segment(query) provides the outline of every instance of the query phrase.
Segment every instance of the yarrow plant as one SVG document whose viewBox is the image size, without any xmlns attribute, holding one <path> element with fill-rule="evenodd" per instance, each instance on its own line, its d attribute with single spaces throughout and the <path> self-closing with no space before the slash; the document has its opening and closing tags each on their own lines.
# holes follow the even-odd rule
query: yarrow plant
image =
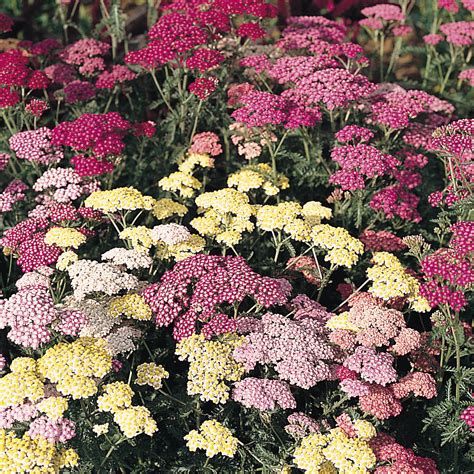
<svg viewBox="0 0 474 474">
<path fill-rule="evenodd" d="M 472 56 L 474 3 L 470 0 L 339 2 L 293 2 L 270 0 L 170 0 L 166 2 L 78 2 L 46 0 L 20 6 L 3 1 L 0 24 L 0 472 L 37 473 L 268 472 L 453 474 L 472 471 L 473 402 L 472 327 L 474 268 L 473 184 L 474 126 L 469 106 L 474 98 Z"/>
</svg>

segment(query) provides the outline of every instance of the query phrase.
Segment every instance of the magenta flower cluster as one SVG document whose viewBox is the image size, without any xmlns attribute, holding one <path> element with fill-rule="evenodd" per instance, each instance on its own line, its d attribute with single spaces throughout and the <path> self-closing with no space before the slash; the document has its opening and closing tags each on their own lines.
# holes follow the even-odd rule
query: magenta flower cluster
<svg viewBox="0 0 474 474">
<path fill-rule="evenodd" d="M 222 320 L 217 307 L 224 304 L 233 305 L 242 302 L 245 298 L 250 297 L 263 306 L 267 308 L 274 305 L 282 305 L 286 303 L 292 287 L 276 279 L 261 276 L 253 271 L 242 257 L 224 257 L 208 255 L 195 255 L 175 264 L 173 268 L 164 273 L 159 283 L 150 285 L 143 292 L 143 296 L 152 309 L 155 316 L 155 322 L 158 327 L 174 324 L 173 335 L 178 341 L 193 334 L 197 331 L 197 322 L 204 323 L 203 332 L 208 324 L 214 326 L 213 321 L 216 317 Z M 235 322 L 231 324 L 224 318 L 224 331 L 219 327 L 213 328 L 214 333 L 227 332 L 235 327 Z"/>
</svg>

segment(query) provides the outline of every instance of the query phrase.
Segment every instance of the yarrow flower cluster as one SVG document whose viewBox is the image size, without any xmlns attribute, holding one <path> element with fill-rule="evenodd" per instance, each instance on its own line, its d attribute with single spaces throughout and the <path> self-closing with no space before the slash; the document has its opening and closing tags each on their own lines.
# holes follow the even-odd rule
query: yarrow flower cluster
<svg viewBox="0 0 474 474">
<path fill-rule="evenodd" d="M 296 408 L 296 401 L 291 392 L 289 385 L 283 381 L 266 379 L 260 379 L 251 377 L 247 377 L 235 384 L 232 393 L 232 399 L 239 402 L 243 405 L 249 408 L 256 408 L 262 411 L 267 410 L 274 410 L 278 407 L 285 409 Z"/>
<path fill-rule="evenodd" d="M 243 342 L 243 338 L 236 335 L 229 335 L 220 341 L 207 341 L 203 335 L 193 335 L 181 340 L 176 347 L 176 354 L 182 359 L 191 362 L 188 374 L 187 392 L 191 395 L 199 395 L 201 400 L 216 403 L 224 403 L 229 399 L 230 387 L 227 383 L 239 381 L 245 372 L 243 366 L 233 358 L 232 354 L 235 348 L 239 347 Z"/>
<path fill-rule="evenodd" d="M 109 412 L 114 415 L 114 420 L 127 438 L 133 438 L 142 433 L 152 436 L 158 430 L 157 425 L 148 409 L 143 406 L 136 406 L 132 405 L 132 398 L 134 394 L 130 386 L 122 382 L 113 382 L 102 387 L 103 393 L 97 398 L 97 404 L 100 411 Z"/>
<path fill-rule="evenodd" d="M 60 147 L 53 140 L 53 132 L 44 126 L 35 130 L 19 132 L 11 136 L 9 140 L 10 147 L 15 153 L 17 158 L 42 164 L 50 164 L 59 162 L 63 157 L 63 153 Z"/>
<path fill-rule="evenodd" d="M 237 322 L 243 333 L 248 333 L 243 344 L 234 350 L 234 358 L 243 364 L 247 371 L 253 370 L 258 364 L 272 364 L 280 378 L 300 387 L 308 389 L 320 381 L 332 378 L 332 362 L 336 355 L 333 348 L 329 342 L 324 325 L 320 319 L 311 316 L 311 312 L 305 317 L 304 313 L 296 320 L 278 314 L 266 313 L 261 320 L 243 318 Z M 244 329 L 252 322 L 250 331 Z"/>
<path fill-rule="evenodd" d="M 362 431 L 359 436 L 348 436 L 342 428 L 335 428 L 330 430 L 327 434 L 319 433 L 312 433 L 305 437 L 295 451 L 294 456 L 296 466 L 308 473 L 319 472 L 336 472 L 338 471 L 367 472 L 376 465 L 376 457 L 368 442 L 375 435 L 375 430 L 372 426 L 372 430 L 366 430 L 367 434 Z M 362 421 L 358 423 L 368 423 Z"/>
<path fill-rule="evenodd" d="M 230 305 L 241 302 L 249 295 L 264 307 L 285 304 L 288 298 L 290 289 L 279 280 L 261 276 L 253 272 L 242 257 L 225 257 L 202 255 L 195 255 L 175 264 L 173 268 L 165 273 L 158 284 L 152 284 L 143 291 L 143 296 L 155 315 L 156 326 L 167 326 L 174 323 L 173 335 L 177 341 L 196 333 L 198 321 L 204 323 L 201 331 L 208 336 L 235 330 L 235 321 L 220 313 L 217 307 L 226 304 Z"/>
<path fill-rule="evenodd" d="M 197 197 L 195 201 L 197 206 L 203 210 L 204 216 L 194 218 L 191 222 L 191 226 L 195 228 L 201 235 L 214 237 L 217 242 L 230 246 L 236 245 L 242 238 L 242 233 L 253 231 L 254 225 L 250 220 L 251 216 L 255 213 L 253 206 L 250 205 L 248 196 L 242 192 L 229 188 L 225 188 L 218 191 L 204 193 Z"/>
<path fill-rule="evenodd" d="M 211 458 L 218 454 L 221 454 L 228 457 L 234 457 L 238 446 L 238 440 L 233 436 L 231 431 L 216 420 L 207 420 L 201 424 L 199 430 L 193 430 L 185 436 L 186 444 L 189 450 L 193 452 L 199 449 L 204 449 L 208 458 Z"/>
</svg>

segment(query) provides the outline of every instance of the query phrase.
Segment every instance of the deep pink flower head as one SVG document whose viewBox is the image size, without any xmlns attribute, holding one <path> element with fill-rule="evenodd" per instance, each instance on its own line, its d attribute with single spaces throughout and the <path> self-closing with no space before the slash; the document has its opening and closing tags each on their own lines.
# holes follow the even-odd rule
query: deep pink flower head
<svg viewBox="0 0 474 474">
<path fill-rule="evenodd" d="M 237 36 L 247 37 L 254 41 L 255 41 L 266 36 L 267 33 L 258 23 L 249 22 L 240 24 L 236 31 Z"/>
<path fill-rule="evenodd" d="M 61 49 L 61 45 L 57 39 L 51 38 L 46 39 L 35 43 L 31 46 L 30 51 L 33 55 L 38 55 L 40 56 L 47 55 L 55 50 Z"/>
<path fill-rule="evenodd" d="M 450 229 L 453 233 L 453 237 L 449 245 L 454 248 L 456 252 L 459 256 L 466 256 L 474 253 L 474 221 L 461 221 L 452 225 Z"/>
<path fill-rule="evenodd" d="M 201 72 L 204 72 L 217 66 L 225 60 L 224 55 L 218 51 L 206 48 L 202 48 L 194 51 L 192 55 L 186 60 L 186 66 L 190 69 L 196 69 Z"/>
<path fill-rule="evenodd" d="M 207 255 L 195 255 L 177 263 L 174 267 L 163 275 L 159 283 L 151 285 L 143 291 L 143 295 L 155 314 L 155 322 L 157 326 L 167 326 L 174 323 L 174 329 L 173 333 L 176 340 L 180 340 L 193 334 L 197 331 L 198 322 L 207 323 L 221 311 L 224 304 L 230 305 L 250 297 L 266 307 L 285 304 L 288 298 L 288 289 L 283 287 L 280 281 L 267 277 L 263 277 L 252 271 L 243 258 L 239 257 L 223 257 Z"/>
<path fill-rule="evenodd" d="M 12 30 L 12 25 L 13 27 L 14 22 L 10 17 L 3 13 L 0 13 L 0 32 L 8 32 Z"/>
<path fill-rule="evenodd" d="M 26 54 L 19 50 L 14 49 L 0 54 L 0 85 L 9 86 L 22 86 L 26 88 L 29 76 L 32 72 L 28 65 L 29 60 Z"/>
<path fill-rule="evenodd" d="M 118 112 L 111 112 L 104 114 L 84 114 L 73 122 L 62 122 L 52 130 L 52 143 L 56 145 L 61 145 L 68 146 L 77 151 L 91 151 L 99 157 L 105 157 L 109 155 L 117 155 L 121 153 L 125 146 L 123 139 L 124 136 L 131 126 L 130 122 L 122 118 Z"/>
<path fill-rule="evenodd" d="M 417 208 L 420 198 L 414 194 L 409 192 L 402 185 L 396 185 L 394 186 L 389 186 L 374 194 L 370 202 L 370 207 L 375 210 L 379 210 L 383 212 L 388 219 L 392 219 L 397 216 L 404 220 L 416 222 L 421 222 L 421 217 L 417 210 Z"/>
<path fill-rule="evenodd" d="M 376 123 L 383 126 L 394 129 L 400 129 L 408 127 L 410 121 L 423 113 L 442 113 L 449 117 L 454 112 L 454 108 L 452 104 L 420 90 L 414 90 L 406 91 L 402 89 L 387 92 L 376 97 L 371 106 L 371 115 L 368 120 L 371 123 Z"/>
<path fill-rule="evenodd" d="M 198 78 L 188 86 L 188 90 L 193 94 L 197 96 L 201 101 L 207 100 L 211 94 L 215 91 L 219 82 L 217 78 L 213 77 L 204 77 L 202 78 Z"/>
<path fill-rule="evenodd" d="M 28 79 L 27 83 L 27 87 L 34 90 L 35 89 L 46 89 L 48 86 L 50 81 L 49 80 L 45 72 L 38 70 L 34 70 L 31 74 Z"/>
<path fill-rule="evenodd" d="M 471 431 L 474 431 L 474 406 L 472 405 L 466 408 L 461 412 L 460 419 L 465 422 L 468 427 Z"/>
<path fill-rule="evenodd" d="M 105 160 L 100 160 L 94 157 L 88 157 L 81 155 L 77 155 L 72 157 L 70 161 L 76 172 L 79 176 L 98 176 L 112 172 L 114 168 L 114 164 Z"/>
<path fill-rule="evenodd" d="M 299 16 L 297 17 L 289 17 L 287 20 L 288 26 L 282 31 L 282 38 L 277 42 L 278 47 L 286 50 L 299 49 L 306 49 L 312 52 L 319 52 L 322 46 L 324 49 L 329 44 L 340 43 L 344 40 L 346 33 L 346 27 L 341 23 L 326 18 L 321 16 Z"/>
<path fill-rule="evenodd" d="M 12 91 L 8 88 L 0 88 L 0 109 L 3 109 L 15 106 L 20 100 L 20 96 L 19 95 L 16 91 Z"/>
<path fill-rule="evenodd" d="M 68 84 L 76 78 L 76 71 L 73 66 L 67 64 L 61 63 L 56 63 L 45 68 L 44 72 L 53 83 L 62 84 Z"/>
<path fill-rule="evenodd" d="M 253 68 L 257 73 L 261 73 L 264 71 L 268 70 L 273 66 L 266 55 L 251 55 L 245 57 L 240 61 L 239 65 L 244 67 Z"/>
<path fill-rule="evenodd" d="M 336 140 L 342 143 L 346 143 L 351 141 L 360 142 L 368 142 L 374 137 L 374 133 L 370 130 L 364 127 L 361 127 L 357 125 L 347 125 L 344 127 L 335 134 Z"/>
<path fill-rule="evenodd" d="M 241 97 L 238 101 L 244 105 L 232 113 L 232 117 L 237 121 L 245 124 L 249 127 L 262 127 L 270 125 L 281 125 L 289 129 L 296 128 L 302 125 L 307 126 L 313 126 L 317 122 L 321 120 L 321 113 L 317 107 L 304 107 L 295 102 L 280 95 L 253 90 Z"/>
<path fill-rule="evenodd" d="M 463 154 L 471 153 L 474 149 L 474 119 L 460 119 L 438 128 L 433 133 L 433 138 L 430 144 L 432 150 L 441 151 L 452 155 L 460 159 L 465 155 Z"/>
<path fill-rule="evenodd" d="M 47 102 L 44 101 L 39 99 L 33 99 L 25 105 L 25 111 L 31 114 L 37 118 L 40 118 L 43 114 L 44 112 L 50 108 Z"/>
<path fill-rule="evenodd" d="M 452 13 L 456 13 L 459 11 L 459 7 L 456 0 L 438 0 L 438 8 L 447 10 L 448 12 Z"/>
<path fill-rule="evenodd" d="M 391 232 L 382 230 L 383 231 L 364 230 L 362 234 L 358 238 L 363 242 L 366 248 L 367 249 L 376 252 L 384 251 L 389 252 L 393 252 L 402 250 L 407 247 L 405 243 L 397 236 Z"/>
<path fill-rule="evenodd" d="M 3 171 L 7 166 L 10 159 L 10 155 L 7 153 L 0 153 L 0 171 Z"/>
<path fill-rule="evenodd" d="M 94 85 L 86 81 L 76 80 L 71 82 L 64 87 L 65 102 L 69 104 L 74 104 L 80 102 L 85 102 L 95 97 L 96 91 Z"/>
</svg>

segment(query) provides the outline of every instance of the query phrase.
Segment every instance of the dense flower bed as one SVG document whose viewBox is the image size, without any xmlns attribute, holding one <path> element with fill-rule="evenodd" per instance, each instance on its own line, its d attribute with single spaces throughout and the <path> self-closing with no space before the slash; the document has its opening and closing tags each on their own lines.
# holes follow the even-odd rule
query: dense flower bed
<svg viewBox="0 0 474 474">
<path fill-rule="evenodd" d="M 3 286 L 0 313 L 0 472 L 149 473 L 153 472 L 468 473 L 473 461 L 472 334 L 474 267 L 474 120 L 470 118 L 474 72 L 470 65 L 474 40 L 473 1 L 395 2 L 362 8 L 358 24 L 322 17 L 290 17 L 280 26 L 276 6 L 263 0 L 173 0 L 157 10 L 148 1 L 146 36 L 134 36 L 127 30 L 128 20 L 118 1 L 102 2 L 97 25 L 82 2 L 56 2 L 57 17 L 42 27 L 43 40 L 6 41 L 0 56 L 0 214 Z M 16 33 L 14 11 L 0 14 L 0 28 L 5 39 Z"/>
</svg>

